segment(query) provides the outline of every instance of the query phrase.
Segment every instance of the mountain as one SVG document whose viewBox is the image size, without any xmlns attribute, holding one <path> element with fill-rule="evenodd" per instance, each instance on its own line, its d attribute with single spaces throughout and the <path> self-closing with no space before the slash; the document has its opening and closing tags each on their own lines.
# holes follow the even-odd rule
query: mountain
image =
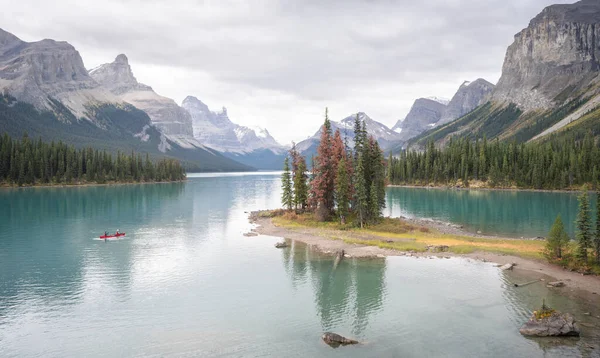
<svg viewBox="0 0 600 358">
<path fill-rule="evenodd" d="M 116 57 L 114 62 L 98 66 L 90 71 L 91 77 L 123 101 L 131 104 L 147 113 L 156 127 L 170 139 L 185 147 L 201 147 L 200 143 L 194 139 L 191 115 L 185 110 L 176 104 L 174 100 L 158 95 L 150 86 L 139 83 L 134 76 L 126 55 L 121 54 Z"/>
<path fill-rule="evenodd" d="M 12 34 L 0 29 L 0 88 L 15 97 L 17 100 L 33 104 L 38 110 L 51 110 L 54 105 L 53 100 L 59 101 L 78 118 L 82 117 L 90 119 L 88 115 L 86 106 L 109 102 L 114 103 L 122 102 L 90 77 L 83 64 L 81 56 L 70 44 L 47 39 L 41 41 L 28 43 L 21 40 Z"/>
<path fill-rule="evenodd" d="M 251 169 L 226 157 L 213 150 L 202 147 L 182 146 L 164 135 L 154 126 L 146 113 L 127 103 L 101 85 L 89 75 L 78 52 L 68 43 L 49 40 L 28 43 L 5 31 L 0 29 L 0 107 L 0 131 L 19 138 L 25 131 L 32 137 L 40 137 L 44 140 L 62 140 L 78 147 L 91 146 L 113 152 L 118 150 L 144 152 L 156 157 L 168 156 L 180 159 L 188 170 L 208 170 L 212 171 L 235 170 L 246 170 Z"/>
<path fill-rule="evenodd" d="M 405 142 L 417 136 L 426 131 L 454 120 L 470 112 L 479 106 L 486 102 L 491 92 L 494 88 L 494 85 L 483 79 L 478 79 L 472 82 L 466 80 L 459 88 L 451 100 L 448 101 L 434 97 L 417 99 L 411 108 L 410 112 L 403 121 L 399 121 L 392 129 L 400 134 L 400 141 L 396 144 L 396 148 L 403 146 Z"/>
<path fill-rule="evenodd" d="M 459 119 L 428 131 L 411 140 L 410 147 L 423 147 L 428 140 L 443 145 L 450 137 L 458 135 L 479 138 L 485 137 L 522 142 L 534 140 L 544 140 L 550 134 L 561 136 L 569 135 L 578 138 L 589 132 L 600 137 L 600 2 L 596 0 L 583 0 L 573 4 L 553 5 L 546 8 L 529 23 L 528 27 L 515 35 L 514 41 L 507 50 L 500 80 L 484 104 Z"/>
<path fill-rule="evenodd" d="M 182 103 L 182 107 L 190 114 L 192 121 L 193 134 L 196 139 L 208 147 L 221 151 L 227 156 L 247 165 L 262 169 L 281 169 L 286 151 L 270 134 L 265 128 L 252 128 L 235 124 L 230 120 L 226 107 L 219 112 L 213 112 L 201 101 L 197 97 L 187 96 Z"/>
<path fill-rule="evenodd" d="M 436 125 L 441 125 L 452 121 L 463 116 L 484 103 L 485 103 L 487 98 L 494 88 L 494 85 L 485 80 L 480 78 L 472 82 L 465 81 L 459 88 L 448 104 L 440 120 Z"/>
<path fill-rule="evenodd" d="M 437 100 L 426 98 L 420 98 L 415 101 L 405 119 L 396 123 L 396 125 L 391 129 L 399 134 L 399 141 L 405 141 L 412 138 L 433 127 L 439 122 L 447 107 L 448 102 L 444 103 Z"/>
<path fill-rule="evenodd" d="M 390 128 L 374 120 L 362 111 L 342 119 L 340 122 L 330 121 L 333 134 L 339 128 L 342 138 L 347 140 L 349 146 L 353 148 L 354 142 L 354 124 L 357 114 L 361 121 L 365 122 L 368 135 L 373 136 L 377 141 L 384 152 L 396 144 L 400 139 L 400 134 L 391 130 Z M 317 153 L 317 148 L 319 144 L 322 129 L 322 125 L 314 135 L 298 143 L 296 147 L 299 152 L 309 158 Z"/>
</svg>

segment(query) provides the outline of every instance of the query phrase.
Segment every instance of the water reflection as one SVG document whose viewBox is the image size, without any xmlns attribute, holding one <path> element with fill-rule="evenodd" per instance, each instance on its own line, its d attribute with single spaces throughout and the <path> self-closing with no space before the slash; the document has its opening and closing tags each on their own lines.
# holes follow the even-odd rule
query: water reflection
<svg viewBox="0 0 600 358">
<path fill-rule="evenodd" d="M 351 333 L 356 336 L 361 336 L 368 327 L 370 317 L 383 308 L 386 292 L 385 281 L 386 263 L 385 259 L 358 260 L 346 258 L 335 267 L 333 257 L 321 254 L 302 243 L 292 242 L 291 248 L 282 250 L 283 262 L 286 271 L 289 275 L 294 288 L 304 284 L 309 280 L 312 287 L 317 314 L 323 331 L 329 331 L 348 323 L 351 327 Z"/>
<path fill-rule="evenodd" d="M 527 237 L 546 236 L 556 216 L 560 213 L 567 229 L 573 235 L 575 218 L 577 211 L 577 193 L 561 193 L 518 191 L 459 190 L 410 188 L 388 188 L 386 197 L 387 203 L 386 215 L 394 217 L 400 216 L 433 218 L 465 225 L 471 232 L 480 230 L 485 233 Z M 591 200 L 593 206 L 596 199 L 592 195 Z"/>
</svg>

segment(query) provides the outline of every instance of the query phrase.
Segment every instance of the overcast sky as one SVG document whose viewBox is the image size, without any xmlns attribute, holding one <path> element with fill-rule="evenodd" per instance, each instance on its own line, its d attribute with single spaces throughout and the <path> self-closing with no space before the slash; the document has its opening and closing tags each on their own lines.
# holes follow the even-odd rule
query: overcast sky
<svg viewBox="0 0 600 358">
<path fill-rule="evenodd" d="M 78 49 L 88 69 L 113 60 L 119 52 L 127 54 L 138 81 L 152 86 L 157 93 L 172 98 L 179 103 L 188 95 L 195 95 L 215 111 L 226 106 L 230 117 L 237 124 L 265 126 L 282 144 L 301 140 L 314 133 L 322 122 L 325 106 L 329 107 L 332 119 L 338 120 L 358 111 L 364 111 L 374 119 L 391 127 L 405 116 L 416 98 L 434 96 L 450 98 L 462 82 L 482 77 L 495 84 L 499 78 L 506 49 L 516 33 L 527 26 L 528 22 L 546 6 L 555 3 L 573 3 L 573 0 L 310 0 L 252 0 L 240 1 L 218 0 L 105 0 L 101 1 L 69 0 L 0 0 L 0 26 L 25 41 L 35 41 L 45 38 L 68 41 Z"/>
</svg>

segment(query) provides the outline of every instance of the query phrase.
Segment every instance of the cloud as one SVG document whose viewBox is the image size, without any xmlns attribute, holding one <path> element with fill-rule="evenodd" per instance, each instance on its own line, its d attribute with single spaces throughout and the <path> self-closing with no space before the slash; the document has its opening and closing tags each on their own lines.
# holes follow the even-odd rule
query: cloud
<svg viewBox="0 0 600 358">
<path fill-rule="evenodd" d="M 68 41 L 79 50 L 88 68 L 113 60 L 118 53 L 127 53 L 138 80 L 151 86 L 159 93 L 180 102 L 186 95 L 195 95 L 215 109 L 226 106 L 233 121 L 240 124 L 265 126 L 281 142 L 298 141 L 313 133 L 321 123 L 324 107 L 329 105 L 332 118 L 339 119 L 359 110 L 390 126 L 407 113 L 414 99 L 428 96 L 451 97 L 463 81 L 482 77 L 492 82 L 498 81 L 505 52 L 515 33 L 526 27 L 530 19 L 551 3 L 572 3 L 564 0 L 429 0 L 421 1 L 361 0 L 299 1 L 293 0 L 221 1 L 158 1 L 122 0 L 90 1 L 62 0 L 56 1 L 0 0 L 2 28 L 27 41 L 49 38 Z"/>
</svg>

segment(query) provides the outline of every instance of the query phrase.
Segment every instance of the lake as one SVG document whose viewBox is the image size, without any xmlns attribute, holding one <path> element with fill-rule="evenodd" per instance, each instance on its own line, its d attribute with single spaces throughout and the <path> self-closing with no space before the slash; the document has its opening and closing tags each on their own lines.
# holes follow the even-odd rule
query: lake
<svg viewBox="0 0 600 358">
<path fill-rule="evenodd" d="M 466 229 L 472 232 L 480 231 L 485 234 L 519 238 L 546 237 L 559 213 L 567 230 L 574 238 L 575 224 L 578 208 L 578 192 L 554 192 L 499 190 L 461 190 L 453 189 L 392 187 L 387 189 L 387 207 L 384 211 L 384 215 L 395 217 L 399 216 L 429 218 L 464 225 Z M 589 195 L 591 206 L 595 210 L 596 200 L 596 195 Z"/>
<path fill-rule="evenodd" d="M 332 258 L 321 255 L 300 244 L 279 251 L 272 246 L 279 238 L 242 236 L 252 227 L 247 218 L 247 211 L 279 207 L 280 191 L 279 173 L 191 175 L 187 183 L 58 188 L 0 189 L 0 357 L 129 357 L 134 356 L 281 357 L 393 357 L 466 357 L 509 356 L 520 357 L 589 356 L 596 352 L 586 347 L 592 344 L 598 352 L 598 331 L 584 327 L 583 338 L 555 341 L 525 339 L 517 330 L 544 298 L 552 307 L 574 313 L 578 319 L 598 324 L 599 308 L 557 294 L 539 283 L 515 289 L 512 282 L 525 282 L 529 278 L 500 271 L 493 264 L 459 259 L 421 259 L 406 257 L 364 260 L 346 259 L 334 269 Z M 393 188 L 389 190 L 387 215 L 421 215 L 460 223 L 485 232 L 502 232 L 531 237 L 545 226 L 547 209 L 533 209 L 553 202 L 574 204 L 570 194 L 538 193 L 495 193 L 470 193 L 435 190 Z M 323 331 L 331 331 L 363 341 L 363 345 L 333 349 L 319 340 Z M 96 238 L 102 233 L 118 229 L 128 234 L 123 239 L 105 242 Z M 500 207 L 484 204 L 486 196 Z M 505 204 L 520 212 L 511 216 Z"/>
</svg>

